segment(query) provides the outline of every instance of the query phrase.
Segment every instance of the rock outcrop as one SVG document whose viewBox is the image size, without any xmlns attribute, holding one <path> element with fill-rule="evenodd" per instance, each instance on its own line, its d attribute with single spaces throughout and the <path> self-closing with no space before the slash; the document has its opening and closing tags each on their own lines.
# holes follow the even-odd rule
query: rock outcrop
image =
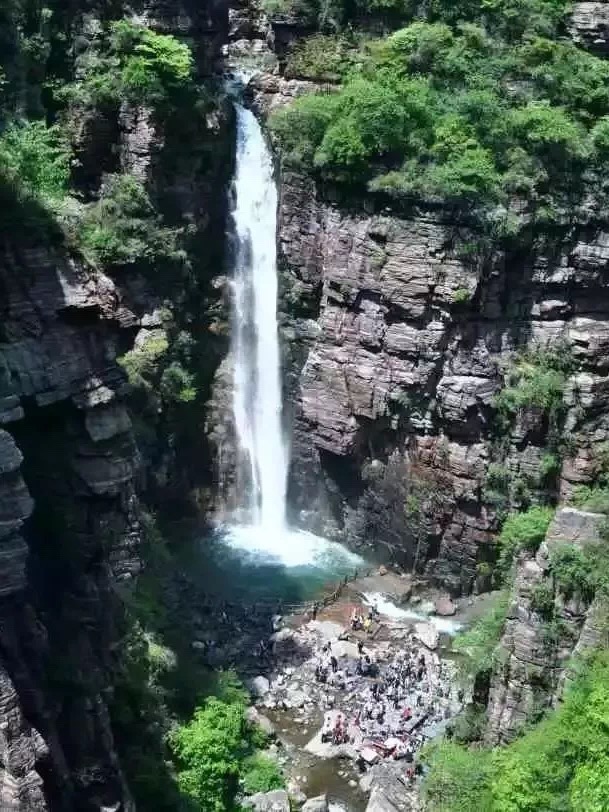
<svg viewBox="0 0 609 812">
<path fill-rule="evenodd" d="M 496 653 L 488 700 L 488 724 L 485 739 L 491 745 L 512 741 L 526 723 L 536 721 L 546 709 L 556 704 L 571 676 L 570 665 L 574 653 L 582 654 L 598 645 L 606 628 L 606 612 L 600 598 L 590 605 L 577 593 L 567 596 L 559 592 L 549 574 L 549 561 L 552 548 L 558 545 L 574 545 L 582 548 L 599 540 L 599 528 L 605 517 L 598 514 L 567 508 L 558 511 L 548 531 L 546 539 L 535 556 L 523 554 L 518 562 L 504 631 Z M 549 594 L 553 602 L 553 618 L 548 620 L 539 604 L 539 594 L 542 589 Z"/>
<path fill-rule="evenodd" d="M 0 535 L 2 550 L 0 557 L 0 694 L 2 737 L 0 764 L 3 803 L 9 808 L 28 810 L 59 808 L 99 809 L 103 806 L 130 809 L 130 801 L 114 749 L 107 704 L 120 634 L 120 608 L 113 594 L 115 581 L 129 579 L 141 568 L 138 556 L 139 525 L 135 487 L 138 459 L 129 417 L 122 401 L 125 379 L 114 358 L 130 342 L 135 321 L 110 278 L 88 271 L 67 256 L 30 236 L 29 247 L 5 237 L 0 263 L 1 312 L 0 345 L 1 394 L 0 405 Z"/>
<path fill-rule="evenodd" d="M 489 463 L 497 458 L 492 444 L 493 398 L 502 386 L 502 370 L 517 348 L 533 343 L 544 347 L 565 343 L 582 367 L 569 382 L 566 399 L 569 412 L 565 426 L 573 441 L 562 468 L 561 492 L 565 497 L 575 485 L 591 481 L 597 473 L 597 450 L 609 437 L 606 415 L 609 357 L 604 339 L 609 327 L 609 306 L 603 274 L 609 260 L 608 235 L 579 233 L 565 236 L 552 256 L 494 256 L 486 263 L 469 261 L 458 246 L 474 242 L 478 238 L 443 215 L 419 212 L 406 217 L 375 211 L 373 200 L 346 205 L 322 199 L 312 180 L 284 172 L 281 189 L 279 240 L 282 260 L 284 327 L 290 355 L 297 367 L 289 370 L 287 386 L 296 392 L 292 478 L 307 515 L 330 509 L 340 528 L 365 486 L 361 473 L 373 459 L 384 463 L 392 450 L 401 449 L 427 471 L 441 473 L 451 481 L 448 500 L 444 499 L 435 547 L 439 554 L 434 573 L 455 592 L 472 589 L 478 563 L 488 559 L 495 515 L 483 492 Z M 547 438 L 533 413 L 514 427 L 506 456 L 500 460 L 512 481 L 525 480 L 534 488 Z M 335 471 L 351 471 L 341 483 Z"/>
</svg>

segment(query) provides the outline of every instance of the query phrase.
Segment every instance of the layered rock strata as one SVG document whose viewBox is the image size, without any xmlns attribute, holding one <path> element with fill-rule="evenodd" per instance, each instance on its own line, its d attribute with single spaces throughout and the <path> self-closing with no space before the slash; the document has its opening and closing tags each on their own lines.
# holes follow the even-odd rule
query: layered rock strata
<svg viewBox="0 0 609 812">
<path fill-rule="evenodd" d="M 138 458 L 122 396 L 125 380 L 114 359 L 131 338 L 136 318 L 123 306 L 118 291 L 107 277 L 89 272 L 31 236 L 29 248 L 5 241 L 0 262 L 1 313 L 0 364 L 2 387 L 0 402 L 0 615 L 1 801 L 8 807 L 22 810 L 131 808 L 129 797 L 115 753 L 107 706 L 121 633 L 120 612 L 114 585 L 138 572 L 139 525 L 135 489 Z"/>
<path fill-rule="evenodd" d="M 519 558 L 504 631 L 495 656 L 496 665 L 492 676 L 488 701 L 488 724 L 485 739 L 491 745 L 512 741 L 525 724 L 537 720 L 544 711 L 558 702 L 572 676 L 571 669 L 574 654 L 582 655 L 598 646 L 606 634 L 606 606 L 600 597 L 589 604 L 577 593 L 567 597 L 556 588 L 549 573 L 551 550 L 561 545 L 574 545 L 580 548 L 599 541 L 599 529 L 605 517 L 597 514 L 566 508 L 558 511 L 548 531 L 546 539 L 535 556 L 524 554 Z M 536 606 L 535 595 L 542 586 L 554 595 L 554 617 L 551 626 Z"/>
</svg>

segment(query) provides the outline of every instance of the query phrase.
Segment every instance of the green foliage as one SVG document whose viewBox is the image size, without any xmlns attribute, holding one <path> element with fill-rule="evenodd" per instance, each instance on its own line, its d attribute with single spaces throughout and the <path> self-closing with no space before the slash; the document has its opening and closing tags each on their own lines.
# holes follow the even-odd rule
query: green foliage
<svg viewBox="0 0 609 812">
<path fill-rule="evenodd" d="M 539 478 L 541 483 L 547 482 L 554 479 L 559 474 L 561 465 L 559 457 L 555 453 L 546 452 L 541 457 L 539 469 Z"/>
<path fill-rule="evenodd" d="M 532 609 L 538 613 L 543 619 L 548 621 L 552 619 L 554 615 L 555 605 L 555 596 L 553 586 L 546 580 L 541 580 L 535 587 L 531 596 L 531 603 Z"/>
<path fill-rule="evenodd" d="M 178 764 L 178 782 L 182 791 L 211 812 L 227 812 L 237 792 L 241 763 L 246 756 L 248 748 L 247 737 L 247 724 L 244 707 L 239 704 L 228 704 L 214 698 L 206 699 L 204 705 L 196 710 L 193 719 L 187 724 L 176 729 L 171 737 L 170 742 Z"/>
<path fill-rule="evenodd" d="M 67 141 L 60 128 L 56 125 L 48 127 L 43 121 L 31 121 L 20 124 L 13 124 L 6 129 L 0 139 L 0 173 L 6 181 L 21 187 L 32 196 L 45 200 L 57 200 L 66 196 L 70 172 L 70 151 Z"/>
<path fill-rule="evenodd" d="M 602 198 L 605 193 L 601 165 L 609 140 L 606 118 L 609 113 L 609 67 L 606 62 L 570 44 L 552 40 L 567 5 L 561 1 L 490 0 L 454 5 L 438 0 L 427 7 L 427 19 L 418 19 L 383 40 L 359 42 L 359 50 L 342 46 L 343 38 L 313 37 L 296 55 L 291 75 L 311 76 L 322 81 L 343 81 L 332 100 L 311 105 L 304 96 L 270 120 L 288 163 L 296 159 L 299 166 L 326 179 L 362 186 L 404 202 L 413 198 L 465 207 L 475 212 L 489 228 L 499 206 L 505 211 L 510 200 L 520 198 L 528 217 L 542 223 L 565 222 L 574 210 L 583 210 L 588 190 Z M 420 111 L 410 109 L 413 100 L 422 102 Z"/>
<path fill-rule="evenodd" d="M 568 544 L 556 546 L 551 549 L 550 562 L 551 572 L 557 586 L 567 598 L 577 593 L 584 601 L 591 602 L 597 593 L 607 594 L 609 590 L 609 544 L 604 540 L 597 542 L 588 541 L 583 547 Z"/>
<path fill-rule="evenodd" d="M 493 664 L 495 652 L 498 643 L 505 623 L 509 602 L 509 590 L 503 590 L 494 596 L 494 600 L 487 613 L 476 621 L 471 628 L 455 638 L 454 645 L 454 650 L 464 655 L 462 666 L 464 673 L 472 676 L 489 671 Z"/>
<path fill-rule="evenodd" d="M 243 789 L 246 795 L 251 795 L 260 792 L 267 792 L 284 787 L 284 779 L 276 760 L 262 753 L 257 753 L 245 759 L 242 769 L 242 779 Z"/>
<path fill-rule="evenodd" d="M 98 106 L 115 106 L 126 100 L 136 104 L 145 104 L 161 110 L 193 87 L 193 59 L 189 47 L 172 36 L 158 33 L 127 20 L 122 20 L 112 24 L 103 38 L 80 58 L 79 78 L 73 83 L 59 90 L 58 98 L 73 103 L 92 104 Z"/>
<path fill-rule="evenodd" d="M 115 269 L 126 266 L 134 266 L 158 273 L 158 265 L 183 261 L 183 254 L 178 247 L 179 230 L 165 227 L 143 184 L 131 175 L 121 174 L 106 176 L 99 200 L 85 209 L 79 228 L 78 241 L 82 250 L 91 262 L 105 268 Z"/>
<path fill-rule="evenodd" d="M 534 553 L 544 539 L 554 514 L 554 509 L 549 507 L 532 506 L 528 510 L 510 515 L 504 523 L 498 538 L 499 550 L 499 557 L 498 566 L 499 572 L 505 575 L 508 571 L 515 557 L 524 549 Z"/>
<path fill-rule="evenodd" d="M 455 742 L 442 741 L 428 746 L 422 755 L 424 760 L 431 768 L 425 779 L 423 787 L 423 797 L 426 809 L 435 812 L 488 812 L 493 808 L 490 790 L 490 783 L 492 772 L 492 762 L 490 752 L 479 750 L 469 750 Z"/>
<path fill-rule="evenodd" d="M 571 502 L 574 506 L 587 511 L 609 514 L 609 488 L 606 484 L 596 486 L 579 486 L 575 488 L 571 498 Z"/>
<path fill-rule="evenodd" d="M 351 36 L 341 35 L 326 35 L 320 34 L 297 41 L 289 54 L 283 74 L 288 78 L 307 79 L 320 82 L 336 82 L 345 77 L 358 61 L 358 52 L 357 43 Z"/>
<path fill-rule="evenodd" d="M 525 408 L 537 408 L 556 418 L 562 407 L 563 392 L 567 377 L 573 368 L 573 360 L 566 348 L 559 347 L 552 349 L 535 349 L 524 352 L 515 359 L 508 369 L 506 375 L 506 385 L 495 398 L 495 406 L 500 414 L 506 418 Z"/>
<path fill-rule="evenodd" d="M 471 702 L 450 724 L 449 729 L 451 739 L 460 744 L 468 744 L 482 739 L 488 720 L 485 706 Z"/>
<path fill-rule="evenodd" d="M 426 758 L 430 768 L 424 782 L 423 793 L 428 808 L 433 811 L 450 812 L 473 810 L 488 812 L 531 812 L 599 810 L 609 809 L 609 783 L 607 779 L 609 768 L 609 652 L 601 651 L 583 667 L 561 706 L 538 725 L 504 748 L 493 751 L 476 748 L 467 749 L 454 743 L 442 742 L 427 749 Z"/>
<path fill-rule="evenodd" d="M 166 332 L 152 332 L 149 336 L 136 347 L 117 360 L 126 372 L 131 388 L 142 395 L 141 401 L 159 396 L 165 405 L 187 404 L 195 400 L 197 396 L 194 376 L 188 369 L 191 365 L 192 338 L 184 332 L 170 338 Z"/>
<path fill-rule="evenodd" d="M 170 737 L 170 744 L 178 765 L 178 782 L 183 792 L 210 812 L 228 812 L 234 808 L 234 799 L 241 783 L 247 792 L 265 791 L 283 786 L 283 779 L 276 762 L 254 750 L 261 742 L 260 734 L 246 721 L 245 704 L 233 695 L 230 701 L 214 697 L 206 699 L 196 711 L 191 721 L 173 731 Z"/>
<path fill-rule="evenodd" d="M 465 304 L 469 303 L 472 297 L 472 294 L 469 289 L 465 288 L 458 288 L 453 294 L 452 301 L 456 304 Z"/>
</svg>

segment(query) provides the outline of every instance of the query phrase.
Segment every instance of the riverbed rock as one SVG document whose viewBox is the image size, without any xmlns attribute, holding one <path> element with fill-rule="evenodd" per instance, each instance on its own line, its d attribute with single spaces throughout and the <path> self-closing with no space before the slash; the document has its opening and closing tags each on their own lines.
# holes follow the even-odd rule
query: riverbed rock
<svg viewBox="0 0 609 812">
<path fill-rule="evenodd" d="M 288 793 L 284 790 L 276 790 L 268 793 L 259 793 L 245 798 L 242 803 L 245 808 L 253 810 L 255 812 L 290 812 L 290 803 Z"/>
<path fill-rule="evenodd" d="M 294 708 L 298 709 L 304 707 L 307 698 L 305 693 L 299 689 L 293 690 L 288 690 L 286 698 L 283 703 L 289 708 Z"/>
<path fill-rule="evenodd" d="M 437 649 L 439 642 L 439 632 L 433 624 L 429 622 L 423 622 L 415 624 L 415 637 L 426 647 L 431 650 Z"/>
<path fill-rule="evenodd" d="M 250 680 L 248 685 L 249 689 L 253 696 L 260 698 L 265 696 L 270 690 L 270 683 L 268 679 L 262 675 L 260 675 Z"/>
<path fill-rule="evenodd" d="M 401 812 L 400 808 L 391 801 L 380 788 L 375 787 L 372 791 L 366 811 L 367 812 Z"/>
<path fill-rule="evenodd" d="M 323 795 L 309 799 L 302 808 L 302 812 L 328 812 L 328 799 L 326 795 Z"/>
<path fill-rule="evenodd" d="M 294 631 L 288 628 L 283 628 L 271 635 L 270 642 L 273 647 L 273 652 L 275 656 L 279 658 L 291 656 L 298 651 L 298 643 Z"/>
<path fill-rule="evenodd" d="M 448 595 L 443 595 L 436 600 L 434 606 L 435 614 L 441 616 L 453 616 L 456 612 L 456 606 L 455 604 Z"/>
<path fill-rule="evenodd" d="M 261 729 L 267 736 L 272 736 L 276 735 L 276 731 L 275 727 L 269 718 L 263 714 L 259 712 L 257 708 L 253 707 L 249 707 L 246 712 L 246 717 L 250 723 Z"/>
</svg>

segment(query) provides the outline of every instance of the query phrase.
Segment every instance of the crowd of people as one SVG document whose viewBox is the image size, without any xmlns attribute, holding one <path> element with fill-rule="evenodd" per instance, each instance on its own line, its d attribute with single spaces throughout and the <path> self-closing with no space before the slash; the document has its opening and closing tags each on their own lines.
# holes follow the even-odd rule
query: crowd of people
<svg viewBox="0 0 609 812">
<path fill-rule="evenodd" d="M 427 650 L 410 634 L 398 647 L 377 646 L 367 637 L 363 637 L 364 628 L 362 615 L 354 610 L 350 617 L 351 640 L 357 644 L 357 656 L 337 655 L 338 646 L 331 641 L 325 641 L 316 654 L 314 671 L 317 682 L 328 689 L 328 705 L 321 733 L 322 742 L 335 745 L 350 744 L 370 758 L 371 752 L 380 758 L 404 759 L 412 764 L 416 751 L 423 745 L 431 726 L 436 727 L 446 722 L 462 699 L 461 692 L 451 689 L 447 667 L 434 653 Z M 365 619 L 376 620 L 375 609 Z M 334 698 L 329 700 L 330 689 Z"/>
</svg>

